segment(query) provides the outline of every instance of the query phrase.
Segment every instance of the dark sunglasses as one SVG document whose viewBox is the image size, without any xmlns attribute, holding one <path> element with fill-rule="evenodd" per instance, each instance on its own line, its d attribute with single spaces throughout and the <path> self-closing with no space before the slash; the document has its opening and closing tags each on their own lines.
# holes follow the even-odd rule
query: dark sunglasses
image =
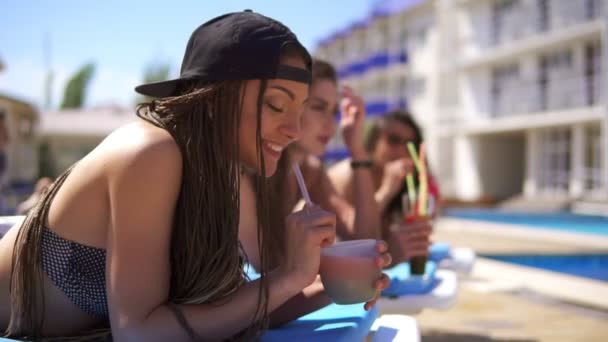
<svg viewBox="0 0 608 342">
<path fill-rule="evenodd" d="M 398 135 L 388 133 L 390 134 L 386 134 L 386 139 L 387 143 L 393 147 L 399 146 L 406 147 L 406 145 L 410 142 L 416 143 L 415 142 L 415 141 L 407 139 L 405 139 Z"/>
</svg>

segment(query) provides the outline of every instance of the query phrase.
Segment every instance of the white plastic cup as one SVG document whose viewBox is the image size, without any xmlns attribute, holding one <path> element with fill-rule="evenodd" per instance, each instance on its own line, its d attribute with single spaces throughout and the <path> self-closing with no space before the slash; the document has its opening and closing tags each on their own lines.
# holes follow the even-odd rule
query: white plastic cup
<svg viewBox="0 0 608 342">
<path fill-rule="evenodd" d="M 376 261 L 378 254 L 376 247 L 377 241 L 372 239 L 364 239 L 338 242 L 331 246 L 322 249 L 321 256 L 320 274 L 325 290 L 335 303 L 340 304 L 350 304 L 366 302 L 374 298 L 376 291 L 374 284 L 379 278 L 381 274 L 381 269 L 376 265 Z"/>
</svg>

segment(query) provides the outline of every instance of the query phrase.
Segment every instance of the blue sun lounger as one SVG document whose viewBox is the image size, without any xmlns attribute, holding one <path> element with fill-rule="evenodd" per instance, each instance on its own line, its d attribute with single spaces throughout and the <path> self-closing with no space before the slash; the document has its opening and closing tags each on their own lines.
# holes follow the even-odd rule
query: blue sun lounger
<svg viewBox="0 0 608 342">
<path fill-rule="evenodd" d="M 453 248 L 448 242 L 438 242 L 431 245 L 429 249 L 429 259 L 437 263 L 439 268 L 453 270 L 460 274 L 470 274 L 472 271 L 476 257 L 475 252 L 470 248 Z"/>
<path fill-rule="evenodd" d="M 342 305 L 332 304 L 294 320 L 279 328 L 266 331 L 261 340 L 265 342 L 284 341 L 294 342 L 303 341 L 326 341 L 330 342 L 349 341 L 367 341 L 376 342 L 407 341 L 416 342 L 420 340 L 420 333 L 415 319 L 402 315 L 391 315 L 378 317 L 378 310 L 376 306 L 369 311 L 365 311 L 362 303 L 350 305 Z M 246 272 L 251 280 L 255 279 L 260 276 L 250 265 L 246 265 Z"/>
<path fill-rule="evenodd" d="M 308 314 L 286 324 L 280 328 L 268 330 L 262 337 L 262 341 L 268 342 L 279 341 L 329 341 L 333 342 L 342 341 L 360 341 L 365 339 L 378 315 L 378 312 L 376 307 L 369 311 L 364 311 L 363 304 L 343 305 L 332 304 L 323 308 Z M 250 280 L 258 279 L 259 275 L 251 265 L 245 265 L 246 272 Z"/>
<path fill-rule="evenodd" d="M 437 242 L 432 244 L 429 248 L 429 254 L 428 259 L 436 262 L 440 262 L 440 261 L 449 257 L 450 256 L 451 246 L 449 243 L 445 242 Z"/>
<path fill-rule="evenodd" d="M 425 270 L 425 274 L 421 276 L 412 276 L 410 273 L 410 268 L 408 263 L 402 263 L 384 271 L 391 279 L 391 283 L 388 288 L 384 291 L 382 296 L 377 305 L 383 310 L 398 310 L 403 313 L 408 314 L 416 314 L 427 308 L 438 309 L 448 309 L 455 303 L 458 292 L 458 279 L 456 275 L 453 271 L 437 269 L 437 264 L 433 261 L 428 261 Z"/>
<path fill-rule="evenodd" d="M 408 262 L 401 263 L 388 269 L 384 270 L 391 280 L 388 288 L 383 291 L 382 295 L 388 297 L 396 297 L 406 295 L 421 295 L 429 293 L 438 284 L 439 280 L 436 278 L 437 264 L 432 261 L 427 261 L 424 275 L 416 276 L 412 276 L 410 272 L 410 266 Z"/>
<path fill-rule="evenodd" d="M 378 311 L 375 307 L 369 311 L 363 310 L 363 304 L 343 305 L 331 304 L 331 305 L 308 314 L 277 329 L 271 329 L 264 333 L 261 340 L 265 342 L 284 341 L 321 341 L 333 342 L 348 341 L 363 341 L 367 336 L 378 315 Z"/>
</svg>

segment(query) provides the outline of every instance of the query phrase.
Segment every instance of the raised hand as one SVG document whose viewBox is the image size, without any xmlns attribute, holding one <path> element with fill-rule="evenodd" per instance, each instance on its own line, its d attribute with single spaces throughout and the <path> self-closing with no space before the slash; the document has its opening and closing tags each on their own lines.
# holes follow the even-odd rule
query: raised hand
<svg viewBox="0 0 608 342">
<path fill-rule="evenodd" d="M 364 134 L 363 130 L 364 126 L 366 113 L 364 101 L 360 96 L 356 95 L 350 87 L 344 86 L 342 90 L 342 99 L 340 103 L 341 115 L 340 128 L 341 128 L 345 144 L 349 150 L 353 159 L 367 159 L 364 144 Z"/>
</svg>

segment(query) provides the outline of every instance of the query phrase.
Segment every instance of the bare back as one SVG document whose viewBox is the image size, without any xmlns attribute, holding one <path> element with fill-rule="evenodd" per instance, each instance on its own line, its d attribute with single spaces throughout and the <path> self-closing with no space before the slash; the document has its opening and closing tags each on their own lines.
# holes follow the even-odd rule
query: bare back
<svg viewBox="0 0 608 342">
<path fill-rule="evenodd" d="M 91 152 L 78 162 L 57 193 L 50 207 L 46 227 L 65 239 L 87 246 L 106 249 L 111 223 L 112 213 L 110 209 L 109 186 L 110 180 L 116 171 L 115 167 L 128 160 L 138 150 L 161 142 L 172 143 L 172 139 L 166 131 L 141 120 L 116 130 Z M 99 319 L 84 312 L 71 302 L 65 294 L 51 283 L 45 274 L 45 303 L 46 309 L 44 330 L 47 335 L 63 335 L 89 328 L 101 322 Z M 20 227 L 15 225 L 0 241 L 0 326 L 7 328 L 10 316 L 10 304 L 9 289 L 13 247 Z"/>
</svg>

